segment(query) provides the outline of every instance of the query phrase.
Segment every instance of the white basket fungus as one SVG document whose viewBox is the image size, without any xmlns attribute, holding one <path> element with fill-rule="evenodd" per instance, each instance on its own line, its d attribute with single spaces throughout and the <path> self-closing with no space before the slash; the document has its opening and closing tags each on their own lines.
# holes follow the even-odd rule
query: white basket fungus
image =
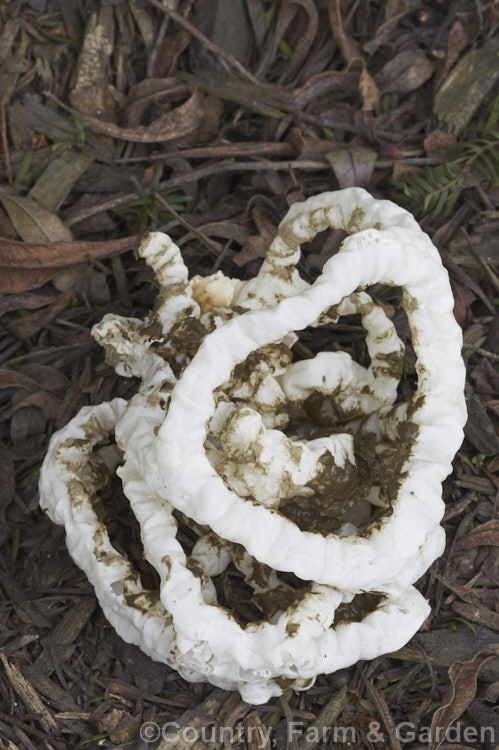
<svg viewBox="0 0 499 750">
<path fill-rule="evenodd" d="M 354 188 L 320 195 L 294 205 L 281 223 L 258 276 L 245 282 L 217 274 L 190 279 L 178 248 L 165 234 L 150 234 L 138 250 L 156 274 L 160 289 L 153 313 L 145 321 L 108 314 L 92 331 L 119 375 L 139 377 L 141 383 L 134 398 L 86 408 L 52 439 L 40 480 L 41 504 L 55 521 L 66 526 L 68 550 L 93 583 L 103 611 L 121 636 L 189 678 L 240 691 L 245 700 L 260 703 L 290 686 L 300 690 L 311 685 L 316 676 L 399 648 L 417 631 L 430 609 L 413 585 L 443 550 L 441 485 L 461 440 L 465 415 L 460 330 L 454 319 L 452 293 L 438 253 L 411 215 L 391 202 L 374 200 L 366 191 Z M 158 590 L 145 589 L 132 561 L 114 547 L 99 511 L 102 489 L 116 472 L 140 529 L 144 556 L 159 578 Z M 308 359 L 292 360 L 298 330 L 327 324 L 357 313 L 365 330 L 369 365 L 361 366 L 346 351 L 323 351 Z M 416 357 L 417 387 L 404 399 L 399 385 L 404 366 L 404 347 L 392 322 L 366 289 L 377 283 L 400 287 Z M 305 283 L 296 269 L 301 244 L 331 226 L 348 235 L 314 284 Z M 223 594 L 228 575 L 244 589 L 246 601 L 239 609 Z M 191 541 L 187 547 L 178 523 Z"/>
</svg>

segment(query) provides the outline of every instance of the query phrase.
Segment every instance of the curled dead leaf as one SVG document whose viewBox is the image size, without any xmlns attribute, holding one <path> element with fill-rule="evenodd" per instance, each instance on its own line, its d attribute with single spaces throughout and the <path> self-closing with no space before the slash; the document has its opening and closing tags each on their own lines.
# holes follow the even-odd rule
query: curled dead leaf
<svg viewBox="0 0 499 750">
<path fill-rule="evenodd" d="M 91 130 L 120 140 L 143 143 L 151 143 L 164 142 L 183 139 L 187 136 L 195 137 L 196 142 L 210 136 L 205 132 L 207 123 L 209 123 L 209 135 L 216 129 L 223 105 L 216 98 L 206 96 L 196 89 L 187 101 L 171 111 L 167 112 L 149 125 L 144 125 L 131 128 L 124 128 L 112 123 L 108 123 L 92 117 L 81 115 L 82 122 Z"/>
<path fill-rule="evenodd" d="M 368 71 L 366 65 L 361 46 L 345 32 L 341 12 L 341 4 L 340 0 L 329 0 L 328 5 L 330 22 L 334 37 L 340 49 L 342 55 L 346 63 L 350 66 L 359 62 L 362 66 L 359 82 L 359 90 L 363 100 L 363 110 L 368 112 L 373 110 L 379 100 L 379 92 L 376 83 Z"/>
<path fill-rule="evenodd" d="M 477 675 L 482 666 L 486 664 L 499 654 L 499 643 L 490 643 L 478 650 L 472 658 L 464 662 L 454 662 L 449 668 L 449 675 L 451 682 L 450 688 L 444 698 L 442 704 L 434 714 L 431 725 L 431 740 L 429 744 L 429 750 L 438 750 L 444 741 L 449 728 L 462 714 L 474 699 L 477 688 Z"/>
<path fill-rule="evenodd" d="M 72 242 L 60 241 L 31 244 L 0 238 L 0 292 L 23 292 L 40 286 L 51 278 L 59 268 L 67 267 L 79 262 L 85 261 L 89 258 L 102 259 L 117 255 L 133 248 L 138 240 L 140 235 L 134 235 L 109 241 L 96 242 L 76 241 Z"/>
</svg>

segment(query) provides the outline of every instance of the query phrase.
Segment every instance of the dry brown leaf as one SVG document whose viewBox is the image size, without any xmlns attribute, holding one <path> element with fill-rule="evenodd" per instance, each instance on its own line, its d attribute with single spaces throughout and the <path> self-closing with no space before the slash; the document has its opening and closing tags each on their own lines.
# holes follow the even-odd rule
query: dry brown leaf
<svg viewBox="0 0 499 750">
<path fill-rule="evenodd" d="M 95 118 L 81 115 L 82 122 L 94 132 L 101 133 L 117 139 L 142 143 L 153 143 L 170 141 L 191 134 L 198 129 L 206 116 L 204 96 L 200 91 L 196 90 L 187 101 L 173 110 L 166 113 L 149 125 L 145 125 L 134 128 L 123 128 L 111 123 L 107 123 Z"/>
<path fill-rule="evenodd" d="M 429 744 L 429 750 L 437 750 L 442 744 L 449 728 L 463 713 L 475 697 L 477 686 L 477 675 L 481 667 L 499 655 L 499 644 L 488 644 L 480 649 L 470 660 L 463 662 L 454 662 L 449 668 L 449 675 L 451 682 L 450 688 L 444 698 L 441 706 L 434 714 L 431 726 L 431 733 L 432 739 Z"/>
<path fill-rule="evenodd" d="M 7 272 L 2 268 L 0 262 L 0 293 L 21 293 L 41 286 L 45 283 L 50 280 L 54 273 L 54 269 L 42 269 L 38 270 L 30 269 L 12 269 Z"/>
<path fill-rule="evenodd" d="M 121 119 L 123 126 L 130 129 L 135 128 L 139 125 L 147 110 L 152 104 L 162 102 L 175 101 L 189 96 L 189 89 L 186 84 L 180 83 L 176 77 L 164 77 L 162 78 L 149 78 L 138 82 L 132 85 L 128 93 L 126 105 L 122 112 Z"/>
<path fill-rule="evenodd" d="M 28 406 L 19 409 L 12 414 L 10 421 L 10 439 L 15 446 L 30 440 L 35 436 L 40 435 L 45 432 L 46 424 L 46 420 L 41 410 L 34 406 Z"/>
<path fill-rule="evenodd" d="M 434 84 L 434 90 L 438 88 L 448 75 L 449 71 L 458 59 L 460 53 L 466 46 L 468 42 L 468 38 L 460 21 L 456 19 L 449 33 L 446 56 L 444 64 L 437 74 Z"/>
<path fill-rule="evenodd" d="M 390 2 L 385 5 L 385 20 L 375 31 L 375 36 L 363 45 L 363 49 L 367 54 L 372 55 L 377 51 L 379 47 L 385 44 L 401 19 L 405 17 L 410 11 L 405 0 L 400 4 L 401 8 L 397 8 L 389 11 Z"/>
<path fill-rule="evenodd" d="M 54 301 L 54 296 L 46 294 L 27 293 L 25 294 L 11 295 L 0 300 L 0 317 L 9 312 L 21 309 L 27 309 L 31 310 L 40 308 L 46 306 Z"/>
<path fill-rule="evenodd" d="M 22 388 L 33 391 L 39 390 L 39 386 L 37 382 L 30 377 L 21 373 L 18 371 L 5 368 L 0 368 L 0 389 L 9 388 L 9 387 Z"/>
<path fill-rule="evenodd" d="M 38 384 L 39 388 L 53 392 L 60 390 L 65 391 L 70 386 L 70 382 L 64 373 L 52 366 L 35 363 L 28 363 L 18 367 L 16 371 L 33 379 Z"/>
<path fill-rule="evenodd" d="M 304 20 L 301 16 L 298 20 L 299 37 L 293 45 L 293 54 L 286 67 L 286 71 L 282 78 L 283 82 L 291 81 L 296 72 L 301 68 L 309 53 L 317 33 L 319 22 L 318 14 L 316 6 L 313 0 L 294 0 L 290 3 L 283 3 L 276 27 L 274 37 L 275 51 L 277 51 L 279 42 L 283 39 L 288 28 L 293 22 L 299 10 L 296 6 L 301 6 L 309 18 L 305 27 Z"/>
<path fill-rule="evenodd" d="M 377 157 L 376 150 L 362 146 L 353 145 L 346 148 L 335 148 L 324 156 L 330 163 L 332 167 L 340 188 L 356 187 L 365 187 L 369 182 L 373 173 Z"/>
<path fill-rule="evenodd" d="M 455 549 L 461 549 L 485 545 L 495 546 L 499 546 L 499 520 L 491 520 L 476 528 L 465 536 L 457 541 L 455 545 Z"/>
<path fill-rule="evenodd" d="M 8 326 L 15 336 L 22 340 L 26 340 L 37 334 L 46 324 L 53 320 L 70 305 L 74 295 L 73 290 L 68 290 L 60 295 L 50 306 L 13 322 Z"/>
<path fill-rule="evenodd" d="M 363 110 L 368 111 L 372 110 L 379 100 L 379 92 L 376 83 L 368 71 L 362 51 L 361 46 L 346 33 L 343 26 L 343 22 L 341 14 L 341 0 L 329 0 L 328 5 L 330 21 L 334 37 L 345 61 L 349 66 L 360 61 L 362 66 L 362 70 L 359 82 L 359 90 L 363 99 Z"/>
<path fill-rule="evenodd" d="M 257 207 L 253 207 L 251 211 L 251 215 L 259 235 L 270 245 L 277 232 L 277 225 L 266 212 Z"/>
<path fill-rule="evenodd" d="M 443 149 L 456 144 L 456 139 L 452 134 L 437 128 L 429 132 L 425 138 L 423 144 L 427 156 L 436 156 L 441 158 L 444 154 Z"/>
<path fill-rule="evenodd" d="M 70 242 L 73 238 L 71 231 L 55 214 L 41 207 L 34 200 L 1 190 L 0 199 L 12 223 L 21 239 L 28 243 L 51 242 Z"/>
<path fill-rule="evenodd" d="M 161 78 L 169 76 L 175 69 L 179 56 L 185 51 L 189 44 L 192 36 L 184 29 L 179 29 L 165 38 L 158 51 L 158 54 L 153 62 L 152 73 L 152 77 Z"/>
<path fill-rule="evenodd" d="M 42 243 L 30 244 L 0 238 L 0 292 L 23 292 L 41 285 L 51 278 L 56 272 L 58 268 L 69 266 L 92 258 L 100 259 L 114 256 L 133 248 L 139 238 L 139 234 L 128 237 L 100 242 L 87 242 L 83 241 Z"/>
<path fill-rule="evenodd" d="M 362 62 L 362 69 L 359 81 L 359 90 L 363 99 L 363 110 L 369 112 L 373 110 L 379 101 L 380 93 L 374 80 L 368 71 L 365 62 Z"/>
<path fill-rule="evenodd" d="M 389 93 L 406 94 L 417 89 L 425 83 L 433 74 L 435 66 L 427 57 L 423 50 L 417 48 L 405 49 L 384 65 L 380 72 L 375 77 L 376 83 L 382 93 Z"/>
<path fill-rule="evenodd" d="M 234 261 L 240 269 L 246 265 L 246 264 L 256 260 L 262 259 L 265 255 L 268 249 L 269 243 L 265 238 L 259 235 L 251 236 L 244 242 L 240 251 L 234 255 Z"/>
<path fill-rule="evenodd" d="M 354 59 L 363 59 L 361 48 L 359 44 L 348 36 L 344 30 L 341 12 L 341 0 L 329 0 L 328 5 L 330 22 L 334 36 L 343 57 L 347 63 L 351 63 Z"/>
<path fill-rule="evenodd" d="M 456 280 L 452 280 L 451 285 L 455 301 L 454 310 L 454 315 L 459 325 L 464 325 L 466 321 L 469 306 L 476 298 L 473 292 L 467 287 Z"/>
<path fill-rule="evenodd" d="M 219 132 L 219 126 L 220 120 L 223 110 L 223 103 L 219 98 L 210 96 L 204 96 L 202 100 L 197 126 L 194 131 L 174 139 L 175 145 L 185 148 L 198 145 L 203 142 L 210 142 Z"/>
<path fill-rule="evenodd" d="M 326 71 L 313 76 L 304 83 L 301 87 L 297 88 L 293 91 L 294 100 L 299 108 L 304 108 L 306 105 L 335 90 L 347 90 L 356 85 L 358 81 L 358 77 L 356 73 L 347 71 L 343 72 L 331 71 Z"/>
<path fill-rule="evenodd" d="M 12 409 L 8 411 L 10 415 L 21 409 L 29 407 L 35 407 L 41 410 L 45 420 L 55 420 L 60 406 L 60 399 L 48 391 L 41 390 L 35 393 L 30 393 L 26 395 L 24 391 L 18 391 L 16 395 L 22 396 L 19 400 L 14 398 L 12 399 L 13 403 Z"/>
</svg>

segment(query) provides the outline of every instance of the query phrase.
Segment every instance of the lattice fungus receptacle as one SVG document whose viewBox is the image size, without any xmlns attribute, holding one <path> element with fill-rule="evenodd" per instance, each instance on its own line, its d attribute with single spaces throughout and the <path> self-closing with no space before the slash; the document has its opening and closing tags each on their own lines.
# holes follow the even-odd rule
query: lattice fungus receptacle
<svg viewBox="0 0 499 750">
<path fill-rule="evenodd" d="M 375 200 L 362 189 L 324 193 L 292 206 L 281 223 L 257 277 L 245 282 L 218 274 L 190 279 L 178 248 L 164 233 L 149 234 L 139 252 L 156 274 L 160 289 L 155 308 L 145 321 L 108 314 L 92 331 L 118 374 L 141 379 L 136 396 L 85 408 L 52 439 L 40 479 L 40 503 L 54 521 L 66 527 L 68 551 L 93 584 L 104 613 L 121 636 L 187 678 L 238 690 L 246 701 L 260 703 L 288 688 L 306 689 L 317 676 L 399 648 L 419 629 L 430 608 L 413 584 L 443 551 L 441 484 L 462 439 L 465 412 L 460 330 L 454 319 L 451 289 L 436 249 L 409 213 L 390 202 Z M 116 473 L 140 527 L 145 558 L 159 575 L 159 590 L 145 590 L 132 562 L 113 546 L 96 502 Z M 343 351 L 323 351 L 312 358 L 292 361 L 297 330 L 333 323 L 352 313 L 361 315 L 370 362 L 365 368 Z M 407 400 L 400 400 L 404 347 L 391 321 L 365 290 L 376 283 L 400 287 L 416 355 L 417 387 Z M 301 244 L 331 226 L 349 235 L 312 285 L 305 282 L 296 269 Z M 245 583 L 250 614 L 244 621 L 225 596 L 220 580 L 230 570 Z M 192 539 L 189 549 L 179 541 L 179 518 Z"/>
</svg>

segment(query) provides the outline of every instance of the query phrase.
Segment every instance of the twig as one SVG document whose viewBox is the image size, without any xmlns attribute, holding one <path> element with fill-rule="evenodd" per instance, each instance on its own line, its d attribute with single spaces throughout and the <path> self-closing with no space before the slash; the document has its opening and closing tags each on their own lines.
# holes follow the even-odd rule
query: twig
<svg viewBox="0 0 499 750">
<path fill-rule="evenodd" d="M 10 158 L 10 154 L 8 144 L 7 134 L 6 111 L 5 107 L 2 107 L 0 112 L 1 130 L 1 134 L 2 146 L 4 154 L 6 172 L 9 185 L 13 185 L 13 180 L 12 167 Z"/>
<path fill-rule="evenodd" d="M 287 728 L 288 740 L 287 747 L 291 750 L 298 750 L 298 743 L 296 738 L 294 732 L 290 731 L 293 726 L 293 713 L 292 711 L 285 693 L 279 698 L 287 723 Z"/>
<path fill-rule="evenodd" d="M 314 750 L 319 745 L 326 735 L 329 728 L 332 728 L 348 702 L 347 688 L 344 686 L 336 692 L 322 708 L 319 714 L 309 726 L 304 736 L 300 741 L 298 746 L 299 750 Z"/>
<path fill-rule="evenodd" d="M 250 162 L 236 162 L 232 160 L 228 160 L 194 169 L 189 173 L 176 176 L 160 183 L 159 190 L 165 190 L 183 185 L 216 174 L 231 172 L 258 171 L 264 170 L 287 171 L 291 169 L 300 169 L 323 170 L 328 169 L 327 164 L 323 161 L 302 160 L 288 161 L 276 161 L 262 160 Z M 137 193 L 134 191 L 83 210 L 65 220 L 66 224 L 71 226 L 102 212 L 119 208 L 137 197 Z"/>
<path fill-rule="evenodd" d="M 181 216 L 167 201 L 158 192 L 154 192 L 153 194 L 156 200 L 162 204 L 177 220 L 182 225 L 204 245 L 208 248 L 210 252 L 214 254 L 217 260 L 220 254 L 221 249 L 219 244 L 213 241 L 201 232 Z"/>
<path fill-rule="evenodd" d="M 157 161 L 166 162 L 180 158 L 190 159 L 259 156 L 292 156 L 296 150 L 292 144 L 282 142 L 239 142 L 197 147 L 139 157 L 129 157 L 118 159 L 119 164 L 128 163 L 153 162 Z M 388 164 L 393 165 L 393 159 Z"/>
<path fill-rule="evenodd" d="M 367 679 L 364 671 L 359 667 L 359 672 L 369 697 L 377 709 L 387 732 L 391 750 L 402 750 L 402 746 L 398 736 L 395 723 L 385 698 L 383 694 Z M 371 737 L 371 741 L 377 742 L 383 739 L 383 733 L 379 731 L 381 725 L 377 722 L 372 722 L 373 727 L 370 729 Z"/>
<path fill-rule="evenodd" d="M 153 77 L 155 63 L 161 46 L 163 43 L 169 23 L 169 19 L 166 14 L 161 24 L 152 48 L 150 51 L 147 66 L 147 77 L 149 78 Z"/>
<path fill-rule="evenodd" d="M 469 349 L 473 352 L 479 353 L 495 361 L 499 361 L 499 355 L 484 349 L 480 347 L 475 346 L 472 344 L 465 344 L 463 348 L 463 352 L 466 353 Z"/>
<path fill-rule="evenodd" d="M 166 14 L 196 38 L 210 51 L 224 62 L 227 66 L 231 67 L 242 76 L 246 80 L 254 84 L 258 84 L 258 80 L 231 54 L 222 49 L 208 38 L 179 13 L 158 0 L 148 0 L 148 2 L 159 10 Z"/>
</svg>

